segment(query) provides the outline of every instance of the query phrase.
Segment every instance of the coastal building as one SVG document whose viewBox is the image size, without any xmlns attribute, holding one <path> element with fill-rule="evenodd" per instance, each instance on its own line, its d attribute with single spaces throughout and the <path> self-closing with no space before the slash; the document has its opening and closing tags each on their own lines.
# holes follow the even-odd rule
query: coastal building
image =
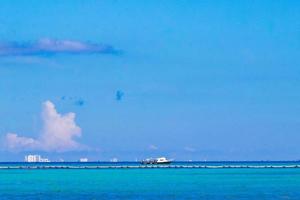
<svg viewBox="0 0 300 200">
<path fill-rule="evenodd" d="M 43 158 L 39 155 L 33 155 L 29 154 L 31 155 L 26 155 L 25 158 L 25 162 L 49 162 L 51 161 L 47 158 Z"/>
<path fill-rule="evenodd" d="M 88 158 L 81 158 L 80 157 L 79 162 L 88 162 Z"/>
<path fill-rule="evenodd" d="M 110 159 L 110 162 L 118 162 L 118 159 L 117 158 L 114 158 Z"/>
</svg>

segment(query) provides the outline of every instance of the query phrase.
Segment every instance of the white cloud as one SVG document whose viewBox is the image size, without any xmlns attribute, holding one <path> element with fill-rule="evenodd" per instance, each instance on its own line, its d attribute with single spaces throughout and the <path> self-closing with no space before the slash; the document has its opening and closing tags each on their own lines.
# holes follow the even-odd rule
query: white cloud
<svg viewBox="0 0 300 200">
<path fill-rule="evenodd" d="M 43 103 L 42 119 L 43 123 L 43 128 L 40 135 L 37 139 L 32 138 L 19 136 L 18 134 L 12 133 L 7 133 L 5 140 L 6 148 L 13 151 L 25 151 L 32 150 L 54 152 L 60 152 L 76 150 L 82 150 L 87 148 L 86 146 L 82 145 L 75 140 L 75 138 L 81 137 L 81 128 L 75 124 L 75 113 L 69 113 L 62 115 L 57 112 L 54 103 L 47 101 Z"/>
<path fill-rule="evenodd" d="M 150 150 L 158 150 L 158 147 L 155 145 L 151 144 L 149 147 Z"/>
<path fill-rule="evenodd" d="M 41 56 L 57 54 L 61 53 L 68 54 L 120 54 L 121 52 L 110 45 L 80 41 L 72 40 L 60 40 L 48 38 L 44 38 L 39 40 L 31 42 L 0 42 L 0 56 Z"/>
<path fill-rule="evenodd" d="M 184 150 L 188 152 L 195 152 L 197 150 L 195 148 L 189 147 L 185 147 Z"/>
<path fill-rule="evenodd" d="M 24 147 L 29 150 L 35 149 L 38 146 L 40 146 L 40 143 L 34 139 L 32 138 L 23 137 L 16 135 L 18 134 L 12 133 L 7 133 L 6 136 L 6 147 L 9 149 L 14 150 L 12 149 L 17 150 Z"/>
</svg>

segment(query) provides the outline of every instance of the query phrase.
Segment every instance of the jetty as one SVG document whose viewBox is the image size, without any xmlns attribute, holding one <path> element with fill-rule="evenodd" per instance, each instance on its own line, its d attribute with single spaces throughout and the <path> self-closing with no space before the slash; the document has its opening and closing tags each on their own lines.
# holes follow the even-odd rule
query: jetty
<svg viewBox="0 0 300 200">
<path fill-rule="evenodd" d="M 300 170 L 300 165 L 218 165 L 220 166 L 212 165 L 91 165 L 93 166 L 85 165 L 80 165 L 76 166 L 72 165 L 41 165 L 43 166 L 35 165 L 37 166 L 31 165 L 25 165 L 21 166 L 0 166 L 0 170 L 15 169 L 22 169 L 26 170 L 35 169 L 193 169 L 191 168 L 198 169 L 239 169 L 243 168 L 252 169 L 274 169 L 272 168 L 278 169 L 295 168 L 299 168 Z"/>
</svg>

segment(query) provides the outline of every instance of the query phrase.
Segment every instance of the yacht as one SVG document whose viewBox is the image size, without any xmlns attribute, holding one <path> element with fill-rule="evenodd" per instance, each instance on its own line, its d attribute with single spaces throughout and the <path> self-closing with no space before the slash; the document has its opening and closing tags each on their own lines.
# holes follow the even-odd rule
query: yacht
<svg viewBox="0 0 300 200">
<path fill-rule="evenodd" d="M 153 158 L 146 159 L 141 162 L 143 164 L 169 164 L 173 161 L 171 160 L 170 160 L 165 157 L 158 157 L 160 158 L 151 159 Z"/>
</svg>

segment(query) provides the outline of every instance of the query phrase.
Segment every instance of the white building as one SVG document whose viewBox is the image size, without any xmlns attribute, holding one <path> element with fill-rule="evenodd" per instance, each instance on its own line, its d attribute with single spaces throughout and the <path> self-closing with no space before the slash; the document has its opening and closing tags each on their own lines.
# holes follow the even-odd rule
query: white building
<svg viewBox="0 0 300 200">
<path fill-rule="evenodd" d="M 79 162 L 88 162 L 88 158 L 81 158 L 80 157 Z"/>
<path fill-rule="evenodd" d="M 25 158 L 25 162 L 50 162 L 48 158 L 43 158 L 39 155 L 26 155 Z"/>
<path fill-rule="evenodd" d="M 110 162 L 118 162 L 118 159 L 117 158 L 114 158 L 110 159 Z"/>
</svg>

